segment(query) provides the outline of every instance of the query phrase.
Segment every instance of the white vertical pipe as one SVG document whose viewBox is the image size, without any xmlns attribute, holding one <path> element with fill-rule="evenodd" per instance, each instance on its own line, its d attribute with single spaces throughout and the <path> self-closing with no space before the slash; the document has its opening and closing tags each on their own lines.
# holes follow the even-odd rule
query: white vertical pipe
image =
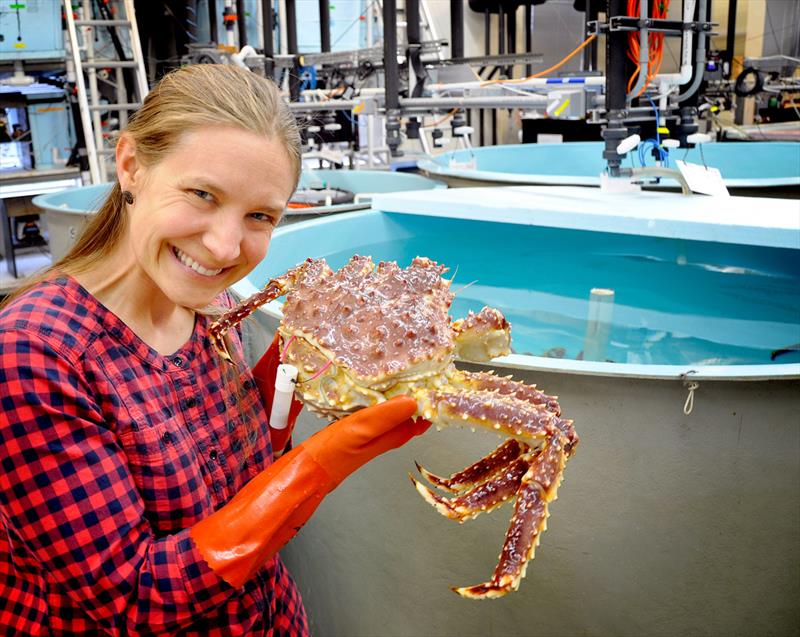
<svg viewBox="0 0 800 637">
<path fill-rule="evenodd" d="M 279 40 L 280 54 L 284 55 L 288 54 L 287 24 L 286 17 L 286 6 L 284 0 L 279 0 L 278 8 L 279 8 L 278 18 L 279 30 Z"/>
<path fill-rule="evenodd" d="M 265 46 L 264 40 L 263 27 L 263 9 L 261 1 L 256 1 L 256 20 L 257 40 L 258 48 L 263 50 Z"/>
<path fill-rule="evenodd" d="M 236 42 L 237 34 L 235 29 L 229 29 L 229 23 L 225 22 L 226 36 L 226 42 L 227 46 L 234 50 L 238 50 L 237 41 Z M 224 4 L 224 8 L 235 12 L 235 8 L 233 4 L 233 0 L 225 0 Z"/>
<path fill-rule="evenodd" d="M 367 164 L 368 168 L 374 167 L 374 155 L 375 151 L 374 134 L 374 115 L 369 114 L 366 115 L 367 125 Z"/>
<path fill-rule="evenodd" d="M 284 0 L 279 0 L 278 5 L 279 46 L 279 53 L 282 55 L 288 55 L 288 50 L 287 23 L 286 16 L 286 5 Z M 281 85 L 281 89 L 288 94 L 289 88 L 289 77 L 290 73 L 283 73 L 283 80 Z"/>
<path fill-rule="evenodd" d="M 613 312 L 614 298 L 614 290 L 602 288 L 593 288 L 590 293 L 587 324 L 583 350 L 583 360 L 605 361 Z"/>
</svg>

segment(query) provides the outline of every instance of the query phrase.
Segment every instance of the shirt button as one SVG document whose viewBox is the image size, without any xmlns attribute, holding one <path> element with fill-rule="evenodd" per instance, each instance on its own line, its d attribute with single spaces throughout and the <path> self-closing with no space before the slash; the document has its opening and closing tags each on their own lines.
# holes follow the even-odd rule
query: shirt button
<svg viewBox="0 0 800 637">
<path fill-rule="evenodd" d="M 177 367 L 183 367 L 184 363 L 183 357 L 177 356 L 173 358 L 173 364 Z"/>
<path fill-rule="evenodd" d="M 186 399 L 185 404 L 187 408 L 191 408 L 195 406 L 197 402 L 195 398 L 194 397 L 190 397 Z"/>
<path fill-rule="evenodd" d="M 209 455 L 212 460 L 216 460 L 218 456 L 218 453 L 216 449 L 212 449 Z"/>
</svg>

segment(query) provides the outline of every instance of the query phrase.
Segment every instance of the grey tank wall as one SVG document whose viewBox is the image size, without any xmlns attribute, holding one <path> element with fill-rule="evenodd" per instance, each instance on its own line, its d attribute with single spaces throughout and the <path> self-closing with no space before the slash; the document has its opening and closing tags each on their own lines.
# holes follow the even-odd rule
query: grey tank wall
<svg viewBox="0 0 800 637">
<path fill-rule="evenodd" d="M 691 416 L 682 412 L 687 393 L 679 381 L 616 379 L 558 374 L 527 375 L 527 380 L 560 397 L 565 416 L 573 417 L 582 441 L 568 467 L 546 531 L 519 591 L 499 600 L 469 601 L 456 596 L 448 587 L 486 582 L 494 567 L 512 510 L 507 506 L 462 524 L 443 518 L 418 496 L 406 474 L 414 471 L 414 459 L 436 474 L 458 470 L 499 444 L 498 437 L 485 431 L 434 430 L 364 467 L 325 500 L 311 520 L 281 553 L 301 588 L 315 637 L 416 637 L 625 635 L 791 635 L 800 633 L 800 425 L 797 414 L 799 384 L 793 381 L 701 382 Z M 322 421 L 304 412 L 298 425 L 298 440 L 322 427 Z"/>
<path fill-rule="evenodd" d="M 316 514 L 281 553 L 303 593 L 314 637 L 415 637 L 704 636 L 800 635 L 800 386 L 797 380 L 700 382 L 690 416 L 683 413 L 687 392 L 680 381 L 634 379 L 549 373 L 514 372 L 514 376 L 559 397 L 565 417 L 573 418 L 582 441 L 567 467 L 546 531 L 518 591 L 498 600 L 462 600 L 449 587 L 485 582 L 492 573 L 511 514 L 510 505 L 461 524 L 444 518 L 420 498 L 407 476 L 415 471 L 414 460 L 435 473 L 455 472 L 494 448 L 501 440 L 490 432 L 451 429 L 433 430 L 363 467 L 323 501 Z M 247 358 L 254 362 L 271 339 L 277 321 L 259 311 L 246 325 Z M 324 422 L 304 410 L 295 437 L 298 442 L 322 427 Z"/>
</svg>

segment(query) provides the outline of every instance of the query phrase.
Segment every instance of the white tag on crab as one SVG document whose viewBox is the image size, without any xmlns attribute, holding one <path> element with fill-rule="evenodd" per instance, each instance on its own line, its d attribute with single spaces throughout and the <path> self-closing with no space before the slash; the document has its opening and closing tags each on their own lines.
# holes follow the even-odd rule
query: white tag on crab
<svg viewBox="0 0 800 637">
<path fill-rule="evenodd" d="M 295 366 L 288 364 L 280 364 L 277 370 L 274 396 L 269 421 L 270 427 L 274 429 L 285 429 L 288 424 L 288 418 L 295 386 L 298 370 Z"/>
</svg>

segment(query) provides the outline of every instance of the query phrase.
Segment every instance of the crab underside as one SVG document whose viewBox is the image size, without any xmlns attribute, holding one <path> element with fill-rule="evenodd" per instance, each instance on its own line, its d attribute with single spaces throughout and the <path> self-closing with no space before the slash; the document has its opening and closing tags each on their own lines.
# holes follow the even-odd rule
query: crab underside
<svg viewBox="0 0 800 637">
<path fill-rule="evenodd" d="M 570 420 L 563 419 L 556 398 L 545 394 L 533 386 L 488 372 L 472 372 L 456 369 L 455 358 L 483 363 L 510 351 L 510 326 L 499 311 L 488 307 L 452 323 L 447 315 L 453 298 L 449 281 L 441 277 L 447 268 L 418 256 L 407 269 L 390 262 L 373 263 L 370 257 L 355 256 L 336 273 L 322 260 L 310 259 L 267 283 L 265 288 L 219 318 L 211 327 L 212 340 L 222 356 L 228 358 L 222 335 L 261 305 L 286 294 L 281 324 L 282 360 L 298 367 L 298 393 L 309 409 L 327 417 L 339 417 L 399 394 L 413 395 L 418 405 L 417 414 L 440 426 L 483 427 L 507 439 L 490 454 L 456 474 L 440 477 L 417 465 L 420 474 L 437 492 L 411 476 L 417 491 L 444 516 L 462 522 L 514 499 L 514 511 L 493 578 L 483 584 L 452 589 L 466 598 L 494 598 L 517 589 L 547 522 L 549 504 L 555 499 L 565 465 L 579 441 Z"/>
</svg>

